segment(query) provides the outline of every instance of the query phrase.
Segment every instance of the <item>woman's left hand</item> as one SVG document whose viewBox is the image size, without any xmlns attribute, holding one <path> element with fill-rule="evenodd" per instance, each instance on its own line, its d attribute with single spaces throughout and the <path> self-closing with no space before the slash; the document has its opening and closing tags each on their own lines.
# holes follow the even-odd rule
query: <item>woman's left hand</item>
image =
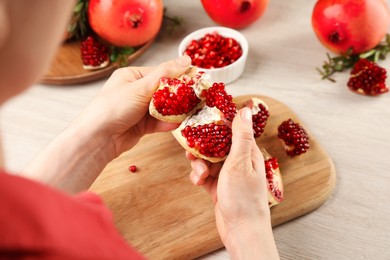
<svg viewBox="0 0 390 260">
<path fill-rule="evenodd" d="M 102 143 L 107 143 L 109 149 L 112 153 L 111 157 L 114 158 L 118 156 L 123 152 L 133 147 L 143 135 L 150 133 L 173 130 L 178 124 L 166 123 L 158 120 L 149 115 L 148 111 L 149 103 L 161 77 L 176 77 L 181 75 L 189 68 L 191 61 L 187 55 L 183 57 L 163 63 L 156 68 L 144 67 L 129 67 L 116 70 L 106 83 L 102 89 L 82 113 L 75 123 L 80 123 L 85 127 L 90 128 L 95 127 L 96 137 L 100 139 Z"/>
<path fill-rule="evenodd" d="M 101 90 L 80 115 L 67 129 L 51 142 L 47 148 L 24 169 L 24 175 L 64 190 L 70 192 L 77 192 L 88 189 L 109 162 L 125 151 L 133 147 L 143 135 L 161 131 L 170 131 L 177 127 L 177 124 L 166 123 L 158 120 L 149 115 L 148 109 L 151 98 L 157 87 L 161 77 L 176 77 L 181 75 L 189 68 L 191 61 L 188 55 L 165 63 L 155 68 L 145 68 L 129 67 L 116 70 Z"/>
</svg>

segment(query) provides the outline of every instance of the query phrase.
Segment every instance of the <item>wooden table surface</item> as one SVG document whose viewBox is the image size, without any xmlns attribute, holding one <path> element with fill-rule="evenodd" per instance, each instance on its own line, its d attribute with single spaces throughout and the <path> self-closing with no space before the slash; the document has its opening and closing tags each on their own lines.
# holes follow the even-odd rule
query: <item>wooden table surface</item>
<svg viewBox="0 0 390 260">
<path fill-rule="evenodd" d="M 241 78 L 229 85 L 228 90 L 232 95 L 259 94 L 272 97 L 288 105 L 310 129 L 316 139 L 326 150 L 334 162 L 337 174 L 337 184 L 334 192 L 322 207 L 309 214 L 275 228 L 274 233 L 281 259 L 390 259 L 390 224 L 390 124 L 390 93 L 377 97 L 368 97 L 355 94 L 349 91 L 346 84 L 350 73 L 342 73 L 335 76 L 336 83 L 321 80 L 315 68 L 321 66 L 326 57 L 326 50 L 316 38 L 310 24 L 311 14 L 315 1 L 281 0 L 272 0 L 262 18 L 251 26 L 240 31 L 248 38 L 250 53 L 245 70 Z M 94 95 L 103 86 L 104 80 L 81 85 L 67 86 L 51 86 L 36 84 L 26 92 L 4 105 L 2 112 L 2 131 L 6 162 L 9 170 L 20 171 L 42 149 L 69 124 Z M 172 36 L 160 35 L 150 49 L 132 65 L 138 66 L 151 66 L 176 57 L 178 44 L 187 33 L 203 27 L 215 26 L 203 10 L 199 1 L 163 1 L 170 14 L 185 17 L 184 31 Z M 227 252 L 223 249 L 204 257 L 203 259 L 229 259 Z M 390 69 L 390 57 L 387 61 L 380 62 L 381 66 Z"/>
</svg>

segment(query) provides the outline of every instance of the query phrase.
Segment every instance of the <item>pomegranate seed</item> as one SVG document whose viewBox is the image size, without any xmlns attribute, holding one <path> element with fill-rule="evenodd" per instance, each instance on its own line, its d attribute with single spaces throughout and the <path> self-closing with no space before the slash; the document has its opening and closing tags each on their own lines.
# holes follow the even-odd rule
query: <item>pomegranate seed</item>
<svg viewBox="0 0 390 260">
<path fill-rule="evenodd" d="M 207 34 L 199 40 L 192 40 L 187 48 L 184 53 L 192 58 L 192 65 L 202 68 L 210 69 L 213 68 L 219 68 L 224 67 L 233 63 L 237 60 L 242 56 L 242 49 L 238 42 L 234 39 L 221 36 L 221 35 L 216 32 Z"/>
<path fill-rule="evenodd" d="M 309 148 L 309 137 L 306 132 L 298 123 L 294 123 L 293 120 L 289 119 L 284 121 L 279 125 L 278 130 L 278 137 L 283 141 L 286 146 L 286 151 L 289 156 L 294 156 L 299 155 L 306 152 Z"/>
<path fill-rule="evenodd" d="M 137 169 L 136 165 L 133 165 L 129 166 L 129 171 L 134 172 L 138 171 L 137 170 Z"/>
</svg>

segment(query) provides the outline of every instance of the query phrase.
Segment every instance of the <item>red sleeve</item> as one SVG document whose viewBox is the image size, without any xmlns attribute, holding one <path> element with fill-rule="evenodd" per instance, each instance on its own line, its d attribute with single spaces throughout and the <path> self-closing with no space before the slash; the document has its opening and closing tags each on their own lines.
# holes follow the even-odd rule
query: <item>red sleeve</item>
<svg viewBox="0 0 390 260">
<path fill-rule="evenodd" d="M 10 175 L 0 172 L 0 259 L 12 257 L 22 259 L 143 259 L 141 255 L 129 246 L 114 227 L 111 214 L 97 195 L 90 193 L 84 193 L 73 197 L 54 189 L 24 178 Z"/>
</svg>

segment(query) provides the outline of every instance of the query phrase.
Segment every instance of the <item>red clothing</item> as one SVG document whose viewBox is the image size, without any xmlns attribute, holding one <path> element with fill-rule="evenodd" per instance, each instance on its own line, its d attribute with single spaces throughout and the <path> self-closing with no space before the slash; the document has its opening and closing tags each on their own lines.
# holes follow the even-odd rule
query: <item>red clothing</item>
<svg viewBox="0 0 390 260">
<path fill-rule="evenodd" d="M 143 259 L 140 255 L 125 242 L 113 225 L 111 214 L 97 195 L 90 193 L 85 193 L 75 196 L 71 196 L 59 191 L 41 184 L 21 177 L 9 175 L 0 171 L 0 259 L 131 259 Z"/>
</svg>

